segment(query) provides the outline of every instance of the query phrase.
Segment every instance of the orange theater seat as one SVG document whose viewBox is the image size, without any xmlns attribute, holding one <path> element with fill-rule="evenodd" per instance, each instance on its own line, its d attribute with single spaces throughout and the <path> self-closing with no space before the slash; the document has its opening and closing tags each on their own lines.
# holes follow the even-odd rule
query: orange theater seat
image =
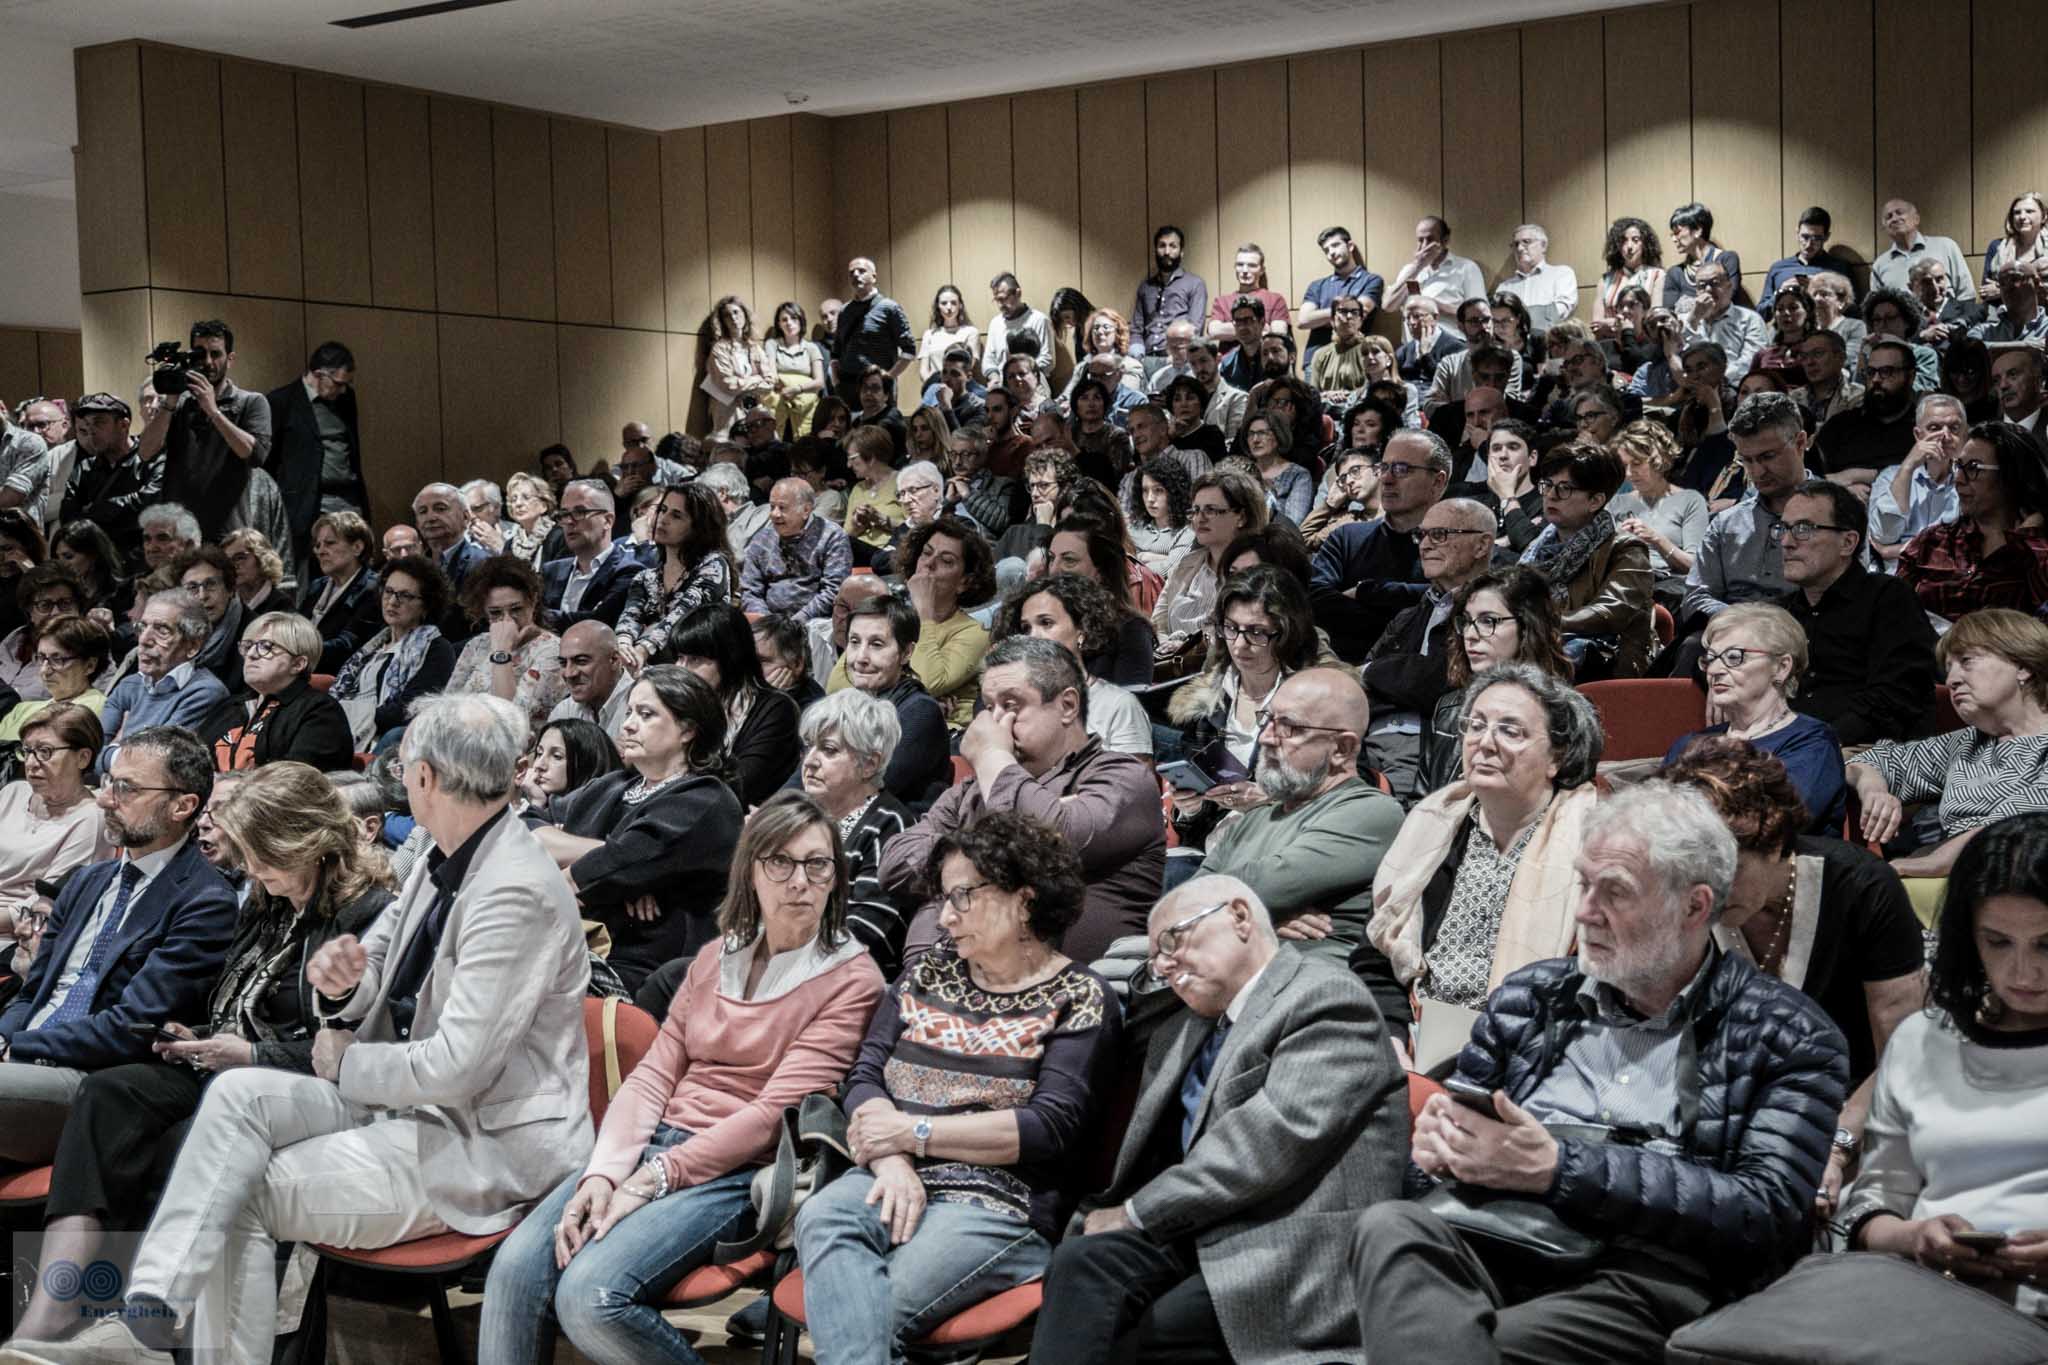
<svg viewBox="0 0 2048 1365">
<path fill-rule="evenodd" d="M 707 1265 L 687 1273 L 672 1287 L 661 1306 L 668 1309 L 691 1308 L 718 1301 L 757 1277 L 767 1274 L 774 1266 L 775 1254 L 772 1250 L 762 1250 L 727 1265 Z"/>
<path fill-rule="evenodd" d="M 52 1166 L 45 1165 L 37 1167 L 0 1173 L 0 1208 L 30 1205 L 43 1202 L 48 1197 L 52 1172 Z"/>
<path fill-rule="evenodd" d="M 1599 712 L 1606 738 L 1602 760 L 1661 759 L 1675 740 L 1705 725 L 1705 694 L 1689 679 L 1632 679 L 1585 683 L 1579 689 Z"/>
<path fill-rule="evenodd" d="M 997 1339 L 1035 1316 L 1043 1301 L 1043 1280 L 1031 1280 L 1000 1292 L 943 1321 L 916 1344 L 923 1347 L 960 1346 Z M 804 1324 L 804 1275 L 799 1267 L 777 1282 L 772 1295 L 774 1307 L 796 1324 Z M 793 1352 L 795 1333 L 789 1333 L 784 1348 Z"/>
<path fill-rule="evenodd" d="M 1439 1082 L 1422 1073 L 1411 1071 L 1406 1073 L 1409 1108 L 1412 1127 L 1427 1100 L 1434 1094 L 1442 1092 L 1444 1088 Z"/>
<path fill-rule="evenodd" d="M 335 674 L 315 673 L 308 676 L 310 688 L 324 693 L 330 691 L 332 685 L 335 680 Z"/>
</svg>

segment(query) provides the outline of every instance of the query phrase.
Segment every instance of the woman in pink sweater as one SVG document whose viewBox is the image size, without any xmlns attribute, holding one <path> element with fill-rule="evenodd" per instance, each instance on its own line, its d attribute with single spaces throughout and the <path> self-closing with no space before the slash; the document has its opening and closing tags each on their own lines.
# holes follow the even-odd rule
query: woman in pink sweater
<svg viewBox="0 0 2048 1365">
<path fill-rule="evenodd" d="M 791 790 L 772 798 L 746 823 L 719 916 L 720 938 L 698 952 L 650 1052 L 625 1081 L 608 1110 L 586 1168 L 543 1201 L 500 1248 L 487 1281 L 478 1358 L 499 1364 L 553 1360 L 555 1324 L 594 1362 L 701 1362 L 683 1335 L 664 1320 L 656 1305 L 685 1273 L 707 1262 L 716 1243 L 739 1235 L 754 1218 L 748 1191 L 755 1168 L 771 1156 L 784 1107 L 839 1085 L 855 1055 L 885 983 L 869 955 L 845 930 L 847 871 L 835 821 L 809 797 Z"/>
</svg>

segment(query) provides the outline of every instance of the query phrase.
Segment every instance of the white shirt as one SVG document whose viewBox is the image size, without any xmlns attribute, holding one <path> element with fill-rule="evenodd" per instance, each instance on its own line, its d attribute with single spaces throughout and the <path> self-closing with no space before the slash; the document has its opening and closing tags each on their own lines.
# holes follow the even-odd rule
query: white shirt
<svg viewBox="0 0 2048 1365">
<path fill-rule="evenodd" d="M 1105 748 L 1119 752 L 1150 757 L 1155 750 L 1150 718 L 1143 705 L 1130 691 L 1113 682 L 1099 678 L 1089 680 L 1086 731 L 1101 740 Z"/>
<path fill-rule="evenodd" d="M 119 932 L 121 925 L 107 925 L 106 920 L 112 909 L 123 879 L 118 869 L 86 921 L 60 971 L 55 986 L 42 1008 L 33 1015 L 28 1026 L 31 1030 L 39 1028 L 55 1013 L 78 982 L 98 936 L 103 932 Z M 130 915 L 149 887 L 184 846 L 186 839 L 182 838 L 166 848 L 138 857 L 123 855 L 121 862 L 133 864 L 141 875 L 129 897 L 123 916 Z"/>
<path fill-rule="evenodd" d="M 573 563 L 564 589 L 561 607 L 562 612 L 575 612 L 580 610 L 583 596 L 599 569 L 608 559 L 616 542 L 608 541 L 603 550 L 592 557 L 589 571 L 581 571 Z"/>
<path fill-rule="evenodd" d="M 838 948 L 826 953 L 815 936 L 798 948 L 772 955 L 752 996 L 746 994 L 747 979 L 757 955 L 767 949 L 766 933 L 759 933 L 753 941 L 739 949 L 722 951 L 719 966 L 719 993 L 731 999 L 763 1003 L 782 997 L 866 950 L 859 940 L 849 932 Z M 805 875 L 797 870 L 792 876 Z"/>
<path fill-rule="evenodd" d="M 1479 266 L 1470 259 L 1448 253 L 1435 265 L 1418 272 L 1410 279 L 1410 288 L 1434 301 L 1456 305 L 1469 298 L 1485 296 L 1487 292 L 1484 275 Z"/>
<path fill-rule="evenodd" d="M 1546 331 L 1558 321 L 1572 314 L 1578 303 L 1578 284 L 1575 273 L 1570 267 L 1545 262 L 1528 272 L 1516 271 L 1504 278 L 1499 285 L 1500 290 L 1515 294 L 1529 310 L 1532 329 L 1539 334 Z"/>
</svg>

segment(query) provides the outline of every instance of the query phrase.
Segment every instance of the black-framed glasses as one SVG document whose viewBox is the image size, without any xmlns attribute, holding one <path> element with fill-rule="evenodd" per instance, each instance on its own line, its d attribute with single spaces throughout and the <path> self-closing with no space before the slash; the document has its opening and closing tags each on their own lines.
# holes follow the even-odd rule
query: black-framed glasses
<svg viewBox="0 0 2048 1365">
<path fill-rule="evenodd" d="M 40 763 L 46 764 L 58 753 L 78 750 L 81 746 L 40 744 L 38 745 L 24 745 L 20 751 L 24 758 Z"/>
<path fill-rule="evenodd" d="M 1227 908 L 1231 902 L 1226 901 L 1213 904 L 1188 916 L 1161 930 L 1152 952 L 1147 958 L 1148 968 L 1156 980 L 1160 980 L 1159 965 L 1162 960 L 1176 957 L 1192 928 L 1202 920 Z"/>
<path fill-rule="evenodd" d="M 109 778 L 102 785 L 102 789 L 109 793 L 115 801 L 123 803 L 142 793 L 166 793 L 183 794 L 182 789 L 166 786 L 154 786 L 137 784 L 123 778 Z"/>
<path fill-rule="evenodd" d="M 423 600 L 422 594 L 396 589 L 385 585 L 380 590 L 382 597 L 386 600 L 403 604 L 417 604 Z"/>
<path fill-rule="evenodd" d="M 1391 478 L 1398 481 L 1413 473 L 1424 472 L 1431 472 L 1431 466 L 1412 464 L 1403 461 L 1378 464 L 1382 479 Z"/>
<path fill-rule="evenodd" d="M 1472 633 L 1481 638 L 1491 638 L 1501 625 L 1514 622 L 1514 616 L 1490 613 L 1459 613 L 1453 617 L 1453 626 L 1461 633 Z"/>
<path fill-rule="evenodd" d="M 826 857 L 793 858 L 786 854 L 778 852 L 759 857 L 756 861 L 762 866 L 770 880 L 777 883 L 788 883 L 801 867 L 806 882 L 815 886 L 829 885 L 837 876 L 837 867 L 834 859 Z"/>
<path fill-rule="evenodd" d="M 580 522 L 588 518 L 606 514 L 602 508 L 595 507 L 585 508 L 559 508 L 555 515 L 556 522 L 571 524 Z"/>
<path fill-rule="evenodd" d="M 31 602 L 30 607 L 32 614 L 47 614 L 56 612 L 77 613 L 79 605 L 69 596 L 62 598 L 49 597 L 37 599 Z"/>
<path fill-rule="evenodd" d="M 1235 509 L 1227 505 L 1219 506 L 1215 505 L 1193 504 L 1190 509 L 1190 519 L 1201 519 L 1232 514 Z"/>
<path fill-rule="evenodd" d="M 1257 718 L 1258 726 L 1261 731 L 1270 728 L 1280 740 L 1291 742 L 1309 733 L 1349 733 L 1345 727 L 1315 725 L 1277 714 L 1269 708 L 1259 711 Z"/>
<path fill-rule="evenodd" d="M 976 892 L 994 883 L 985 880 L 950 889 L 943 892 L 940 898 L 944 905 L 957 914 L 965 914 L 971 907 Z"/>
<path fill-rule="evenodd" d="M 1424 527 L 1417 530 L 1416 535 L 1418 540 L 1434 545 L 1444 545 L 1454 537 L 1471 535 L 1488 536 L 1487 531 L 1471 528 Z"/>
<path fill-rule="evenodd" d="M 1562 479 L 1547 479 L 1538 481 L 1535 485 L 1538 492 L 1545 497 L 1567 498 L 1584 491 L 1577 486 Z"/>
<path fill-rule="evenodd" d="M 1226 620 L 1217 628 L 1227 641 L 1244 641 L 1257 646 L 1267 646 L 1277 639 L 1280 633 L 1276 628 L 1243 624 Z"/>
<path fill-rule="evenodd" d="M 60 669 L 69 667 L 79 661 L 78 656 L 70 655 L 47 654 L 38 652 L 35 657 L 35 664 L 40 669 Z"/>
<path fill-rule="evenodd" d="M 238 650 L 243 658 L 256 661 L 262 661 L 288 652 L 284 646 L 274 641 L 264 640 L 245 640 L 238 643 Z"/>
<path fill-rule="evenodd" d="M 1703 650 L 1699 660 L 1699 666 L 1702 674 L 1715 665 L 1724 666 L 1730 670 L 1738 670 L 1753 658 L 1767 658 L 1778 657 L 1776 652 L 1753 648 L 1735 646 L 1719 651 L 1710 648 Z"/>
<path fill-rule="evenodd" d="M 1779 522 L 1771 525 L 1768 532 L 1770 540 L 1781 543 L 1788 538 L 1802 544 L 1809 542 L 1817 532 L 1846 533 L 1855 529 L 1832 524 L 1803 520 L 1795 522 Z"/>
<path fill-rule="evenodd" d="M 1960 483 L 1971 482 L 1986 472 L 1997 473 L 2001 466 L 1977 460 L 1958 461 L 1954 466 L 1955 480 Z"/>
</svg>

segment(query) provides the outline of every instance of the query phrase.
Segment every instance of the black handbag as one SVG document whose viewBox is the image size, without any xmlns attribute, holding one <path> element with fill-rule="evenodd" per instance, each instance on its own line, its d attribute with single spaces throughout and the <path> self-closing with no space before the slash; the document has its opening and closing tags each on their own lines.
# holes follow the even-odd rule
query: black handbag
<svg viewBox="0 0 2048 1365">
<path fill-rule="evenodd" d="M 1500 1270 L 1519 1282 L 1544 1282 L 1573 1277 L 1591 1269 L 1606 1249 L 1607 1240 L 1574 1228 L 1544 1202 L 1528 1196 L 1445 1181 L 1420 1200 L 1420 1206 L 1457 1231 L 1488 1266 Z M 1584 1142 L 1605 1142 L 1607 1130 L 1568 1124 L 1545 1125 L 1556 1136 Z"/>
<path fill-rule="evenodd" d="M 847 1135 L 847 1117 L 833 1093 L 812 1093 L 783 1113 L 775 1159 L 756 1173 L 750 1191 L 756 1217 L 754 1233 L 739 1241 L 718 1243 L 712 1259 L 714 1264 L 730 1264 L 763 1249 L 788 1250 L 793 1244 L 795 1216 L 803 1201 L 853 1166 Z"/>
</svg>

